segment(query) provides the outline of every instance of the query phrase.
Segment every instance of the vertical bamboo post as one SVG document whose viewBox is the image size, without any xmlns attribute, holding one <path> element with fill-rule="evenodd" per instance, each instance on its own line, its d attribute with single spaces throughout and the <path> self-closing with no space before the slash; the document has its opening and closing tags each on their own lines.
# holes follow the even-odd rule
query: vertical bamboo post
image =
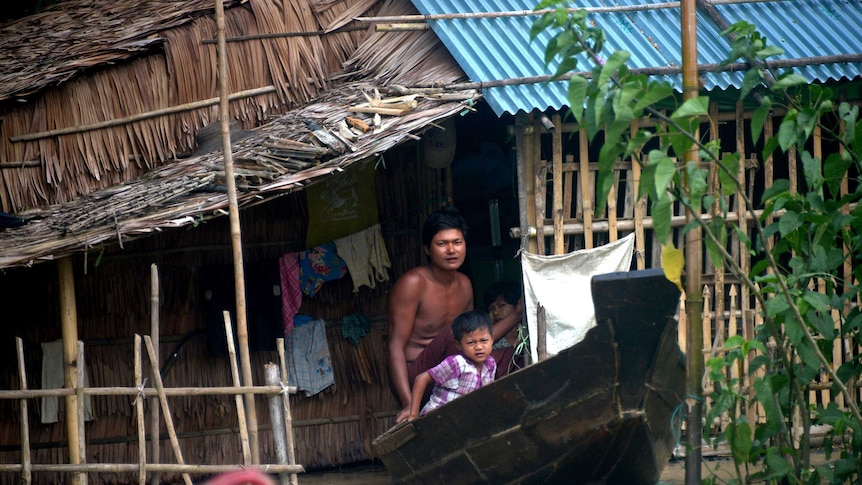
<svg viewBox="0 0 862 485">
<path fill-rule="evenodd" d="M 533 126 L 528 116 L 520 114 L 516 117 L 515 132 L 515 138 L 516 146 L 519 208 L 519 221 L 522 238 L 521 247 L 532 253 L 537 253 L 535 238 L 531 233 L 530 227 L 536 219 L 535 208 L 534 186 L 530 175 L 534 173 L 532 137 Z"/>
<path fill-rule="evenodd" d="M 635 199 L 634 212 L 635 242 L 637 269 L 641 270 L 645 268 L 645 244 L 644 215 L 646 203 L 646 197 L 642 194 L 638 194 L 638 190 L 641 174 L 641 166 L 633 153 L 631 160 L 632 179 L 633 191 Z M 634 137 L 638 129 L 638 123 L 636 120 L 631 122 L 630 133 Z"/>
<path fill-rule="evenodd" d="M 160 341 L 160 293 L 159 295 L 160 284 L 158 268 L 156 264 L 151 264 L 151 296 L 150 333 L 154 349 L 156 361 L 160 362 L 159 354 L 158 350 Z M 154 465 L 160 463 L 160 412 L 158 404 L 150 407 L 150 426 L 151 424 L 150 437 L 151 461 Z M 159 474 L 155 472 L 150 476 L 151 485 L 159 485 Z"/>
<path fill-rule="evenodd" d="M 702 230 L 694 229 L 685 234 L 686 308 L 688 315 L 688 330 L 686 350 L 686 372 L 688 403 L 687 425 L 686 430 L 689 447 L 686 457 L 686 483 L 701 483 L 701 478 L 703 389 L 701 384 L 704 366 L 702 355 L 702 320 L 703 306 L 701 277 L 702 267 Z M 697 97 L 699 89 L 697 46 L 696 0 L 682 0 L 680 4 L 683 84 L 683 99 L 687 100 Z M 699 156 L 696 145 L 683 154 L 685 164 L 692 163 L 699 165 Z M 686 211 L 687 224 L 700 216 L 700 210 L 693 214 Z M 688 191 L 688 179 L 683 179 L 684 190 Z M 695 137 L 699 136 L 699 130 L 695 130 Z"/>
<path fill-rule="evenodd" d="M 595 207 L 593 203 L 593 190 L 590 183 L 589 154 L 588 149 L 588 135 L 586 129 L 582 127 L 579 131 L 579 173 L 581 192 L 580 196 L 583 204 L 584 244 L 584 248 L 589 249 L 593 248 L 593 211 Z"/>
<path fill-rule="evenodd" d="M 223 152 L 229 209 L 230 229 L 233 253 L 235 280 L 237 326 L 237 337 L 242 369 L 243 385 L 254 386 L 248 344 L 248 334 L 241 233 L 230 137 L 229 86 L 226 51 L 224 8 L 221 0 L 215 0 L 216 19 L 218 46 L 219 113 L 222 137 Z M 251 454 L 253 464 L 260 464 L 257 418 L 254 398 L 254 394 L 246 394 L 245 399 Z"/>
<path fill-rule="evenodd" d="M 162 380 L 160 375 L 158 362 L 155 357 L 155 353 L 152 341 L 150 336 L 144 336 L 145 345 L 147 349 L 152 370 L 154 377 L 154 382 L 158 392 L 158 396 L 164 415 L 166 426 L 177 462 L 181 465 L 185 464 L 182 453 L 174 426 Z M 183 473 L 182 476 L 186 485 L 192 485 L 190 477 L 188 473 Z"/>
<path fill-rule="evenodd" d="M 247 466 L 251 464 L 251 456 L 250 452 L 245 410 L 244 408 L 242 396 L 238 394 L 234 396 L 237 410 L 238 420 L 238 424 L 241 440 L 241 445 L 243 456 L 243 463 Z M 241 382 L 236 361 L 236 354 L 231 321 L 229 312 L 224 310 L 223 315 L 230 366 L 234 386 L 239 387 Z"/>
<path fill-rule="evenodd" d="M 288 457 L 287 444 L 285 439 L 287 431 L 285 427 L 283 411 L 282 412 L 283 400 L 279 395 L 271 395 L 266 399 L 268 400 L 272 432 L 278 463 L 282 465 L 288 463 Z M 269 386 L 276 386 L 280 384 L 279 373 L 278 367 L 272 363 L 268 363 L 264 365 L 265 384 Z M 279 475 L 282 485 L 288 485 L 291 481 L 289 473 L 280 473 Z"/>
<path fill-rule="evenodd" d="M 295 441 L 293 429 L 293 422 L 289 396 L 288 391 L 283 394 L 284 419 L 286 434 L 286 439 L 288 458 L 288 464 L 292 465 L 296 465 L 295 454 Z M 285 352 L 285 338 L 277 338 L 277 349 L 279 357 L 280 369 L 283 380 L 283 387 L 287 388 L 289 376 L 287 370 Z M 290 479 L 291 485 L 297 485 L 298 482 L 296 473 L 292 473 Z"/>
<path fill-rule="evenodd" d="M 144 485 L 146 482 L 146 449 L 145 424 L 143 404 L 143 391 L 144 387 L 143 378 L 143 371 L 141 349 L 141 338 L 139 334 L 134 334 L 134 372 L 135 386 L 140 390 L 136 396 L 133 404 L 135 408 L 138 438 L 139 485 Z"/>
<path fill-rule="evenodd" d="M 60 258 L 57 265 L 58 271 L 60 304 L 65 388 L 74 389 L 77 385 L 76 367 L 78 359 L 78 344 L 77 317 L 74 282 L 74 277 L 71 257 Z M 67 437 L 70 464 L 79 464 L 83 463 L 80 453 L 79 440 L 84 439 L 81 433 L 81 426 L 78 421 L 78 394 L 71 394 L 65 397 L 65 410 Z M 81 472 L 73 475 L 73 485 L 84 485 L 87 481 L 86 473 Z"/>
<path fill-rule="evenodd" d="M 81 463 L 86 463 L 86 448 L 85 425 L 85 411 L 84 407 L 85 401 L 84 389 L 85 385 L 85 362 L 84 345 L 82 341 L 76 341 L 77 347 L 77 357 L 75 371 L 76 384 L 75 387 L 75 392 L 77 399 L 77 405 L 74 410 L 77 416 L 78 429 L 79 433 L 78 446 L 81 459 Z M 86 483 L 88 477 L 84 474 L 84 482 Z"/>
<path fill-rule="evenodd" d="M 532 178 L 533 192 L 534 200 L 530 200 L 533 205 L 534 216 L 533 220 L 536 228 L 535 249 L 535 254 L 545 254 L 545 242 L 543 229 L 545 213 L 544 212 L 545 204 L 544 199 L 545 189 L 544 178 L 546 171 L 546 166 L 545 162 L 542 158 L 541 125 L 539 121 L 534 118 L 532 120 L 533 124 L 531 136 L 532 153 L 530 160 L 532 167 L 532 171 L 528 172 Z"/>
<path fill-rule="evenodd" d="M 545 247 L 544 224 L 546 204 L 546 193 L 547 187 L 546 182 L 547 168 L 547 164 L 545 160 L 540 160 L 540 165 L 536 167 L 534 175 L 536 218 L 535 220 L 537 236 L 537 250 L 540 255 L 545 255 Z"/>
<path fill-rule="evenodd" d="M 573 183 L 573 176 L 574 174 L 572 168 L 574 164 L 574 156 L 571 154 L 565 154 L 565 164 L 563 176 L 563 185 L 564 189 L 563 200 L 563 215 L 564 223 L 572 218 Z M 564 249 L 563 253 L 567 252 L 570 245 L 569 241 L 574 236 L 564 236 Z"/>
<path fill-rule="evenodd" d="M 20 401 L 21 429 L 21 455 L 22 461 L 21 484 L 28 485 L 32 483 L 31 478 L 32 472 L 29 433 L 28 400 L 23 397 Z M 16 337 L 16 347 L 21 390 L 27 390 L 28 388 L 26 377 L 26 372 L 23 349 L 23 342 L 20 337 Z"/>
<path fill-rule="evenodd" d="M 553 187 L 553 207 L 552 211 L 554 228 L 554 235 L 553 254 L 565 254 L 563 222 L 563 172 L 562 133 L 562 126 L 560 114 L 554 114 L 553 119 L 552 145 L 553 157 L 552 177 Z"/>
</svg>

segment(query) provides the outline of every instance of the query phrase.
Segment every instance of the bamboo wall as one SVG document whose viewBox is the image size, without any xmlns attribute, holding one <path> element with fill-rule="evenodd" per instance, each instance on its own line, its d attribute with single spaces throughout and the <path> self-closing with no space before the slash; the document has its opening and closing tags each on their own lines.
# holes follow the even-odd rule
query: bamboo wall
<svg viewBox="0 0 862 485">
<path fill-rule="evenodd" d="M 536 233 L 543 236 L 528 240 L 538 254 L 558 254 L 602 245 L 634 232 L 636 251 L 632 269 L 661 267 L 661 248 L 654 236 L 650 208 L 646 200 L 635 197 L 640 171 L 634 160 L 619 160 L 615 166 L 615 181 L 605 210 L 599 217 L 594 216 L 598 151 L 602 142 L 600 133 L 592 144 L 588 144 L 585 132 L 572 123 L 563 123 L 559 116 L 548 116 L 544 118 L 520 117 L 514 127 L 520 162 L 524 167 L 522 194 L 529 203 L 522 209 L 522 220 L 536 227 Z M 764 189 L 780 178 L 788 178 L 794 190 L 805 183 L 795 149 L 783 154 L 778 150 L 766 160 L 761 159 L 762 143 L 752 144 L 749 123 L 751 113 L 738 103 L 734 110 L 721 110 L 713 102 L 711 109 L 712 124 L 705 120 L 699 129 L 703 140 L 721 139 L 722 151 L 742 154 L 739 178 L 750 200 L 757 203 Z M 713 357 L 729 336 L 738 334 L 751 339 L 754 330 L 762 321 L 754 298 L 723 268 L 713 266 L 704 251 L 702 273 L 704 301 L 703 328 L 704 360 Z M 822 372 L 809 395 L 812 405 L 834 402 L 843 407 L 843 396 L 832 396 L 826 374 Z M 853 342 L 836 340 L 831 359 L 835 369 L 859 355 L 859 350 Z M 744 204 L 738 195 L 728 201 L 729 220 L 751 236 L 751 223 L 742 210 Z M 736 235 L 729 238 L 727 250 L 746 272 L 753 262 Z M 837 147 L 829 145 L 816 130 L 809 148 L 816 157 L 837 151 Z M 683 246 L 680 230 L 685 224 L 685 214 L 678 205 L 675 209 L 672 222 L 676 248 Z M 767 139 L 778 127 L 782 116 L 778 112 L 767 120 L 764 130 Z M 684 297 L 680 311 L 679 342 L 682 349 L 686 347 Z M 845 293 L 853 280 L 851 263 L 847 261 L 841 275 Z M 851 180 L 843 179 L 839 196 L 858 189 L 851 173 Z M 743 387 L 752 383 L 746 368 L 733 370 L 733 377 L 743 377 Z M 833 124 L 836 133 L 842 129 L 836 117 L 826 117 L 824 122 Z M 710 180 L 717 181 L 715 167 L 710 166 Z M 522 228 L 514 228 L 511 234 L 521 238 Z M 710 383 L 704 378 L 705 392 L 709 392 Z M 641 125 L 650 126 L 650 120 L 644 120 Z M 838 326 L 839 315 L 833 315 Z"/>
<path fill-rule="evenodd" d="M 325 319 L 336 385 L 310 398 L 300 393 L 291 397 L 298 463 L 309 469 L 353 463 L 373 458 L 370 441 L 391 426 L 398 405 L 389 387 L 386 360 L 386 298 L 396 276 L 423 262 L 419 232 L 424 215 L 447 201 L 445 172 L 425 167 L 414 143 L 387 151 L 385 167 L 379 166 L 376 180 L 379 217 L 392 264 L 390 281 L 354 293 L 350 276 L 326 284 L 314 298 L 304 297 L 300 313 Z M 158 266 L 160 282 L 160 357 L 166 387 L 205 387 L 233 385 L 227 356 L 210 357 L 206 344 L 206 323 L 201 314 L 200 267 L 209 264 L 231 264 L 231 250 L 227 218 L 220 218 L 189 229 L 181 229 L 126 243 L 124 249 L 97 249 L 74 258 L 75 288 L 78 308 L 79 338 L 84 341 L 91 387 L 134 387 L 133 336 L 150 334 L 150 265 Z M 0 276 L 0 293 L 7 308 L 0 331 L 0 390 L 20 389 L 13 336 L 23 339 L 28 389 L 40 388 L 41 343 L 60 338 L 57 270 L 54 264 L 41 264 L 31 268 L 12 269 Z M 187 464 L 241 464 L 243 459 L 233 396 L 169 396 L 168 401 L 184 459 Z M 241 211 L 245 267 L 305 248 L 306 213 L 305 192 L 296 193 Z M 97 420 L 86 423 L 86 463 L 137 463 L 138 451 L 133 397 L 114 395 L 92 397 Z M 68 463 L 65 423 L 40 424 L 39 399 L 28 400 L 30 439 L 33 463 Z M 20 401 L 0 398 L 0 464 L 21 463 Z M 360 311 L 373 321 L 372 331 L 355 347 L 341 336 L 341 317 Z M 270 430 L 266 400 L 259 396 L 256 401 L 262 463 L 277 463 Z M 251 353 L 255 384 L 263 383 L 263 363 L 279 361 L 274 350 Z M 136 483 L 131 473 L 97 473 L 89 476 L 100 483 Z M 177 463 L 163 421 L 159 462 Z M 36 483 L 68 483 L 69 473 L 43 472 L 33 476 Z M 0 483 L 20 483 L 18 473 L 2 472 Z M 157 401 L 146 399 L 147 412 Z M 178 479 L 175 473 L 163 475 L 164 479 Z"/>
</svg>

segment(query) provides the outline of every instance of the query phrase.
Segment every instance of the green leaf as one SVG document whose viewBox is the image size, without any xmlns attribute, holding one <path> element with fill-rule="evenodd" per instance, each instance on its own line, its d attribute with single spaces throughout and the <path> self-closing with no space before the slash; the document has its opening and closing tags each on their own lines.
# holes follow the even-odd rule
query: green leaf
<svg viewBox="0 0 862 485">
<path fill-rule="evenodd" d="M 771 479 L 777 479 L 792 476 L 793 472 L 793 466 L 788 461 L 778 454 L 777 448 L 770 448 L 767 452 L 766 463 L 770 473 L 764 478 Z"/>
<path fill-rule="evenodd" d="M 840 185 L 847 171 L 852 164 L 838 153 L 830 153 L 824 162 L 823 170 L 825 180 L 831 193 L 837 197 L 840 193 Z"/>
<path fill-rule="evenodd" d="M 824 180 L 821 170 L 821 164 L 819 160 L 815 158 L 807 151 L 803 151 L 801 155 L 803 167 L 803 172 L 807 183 L 812 191 L 819 191 L 823 184 Z"/>
<path fill-rule="evenodd" d="M 785 152 L 797 142 L 796 123 L 795 119 L 789 119 L 785 118 L 780 125 L 778 135 L 777 137 L 779 146 Z"/>
<path fill-rule="evenodd" d="M 652 150 L 649 154 L 649 164 L 657 166 L 654 174 L 655 192 L 661 197 L 667 190 L 676 172 L 676 167 L 674 161 L 664 152 L 660 150 Z"/>
<path fill-rule="evenodd" d="M 829 298 L 824 294 L 814 291 L 806 290 L 803 295 L 803 300 L 810 304 L 814 309 L 821 312 L 825 312 L 829 310 Z"/>
<path fill-rule="evenodd" d="M 751 433 L 751 429 L 747 422 L 742 418 L 739 422 L 731 426 L 725 431 L 725 436 L 730 446 L 734 460 L 738 463 L 743 463 L 748 461 L 748 456 L 752 447 Z"/>
<path fill-rule="evenodd" d="M 645 108 L 673 95 L 673 88 L 669 83 L 662 81 L 658 81 L 654 82 L 650 82 L 645 93 L 638 99 L 633 109 L 635 116 L 640 116 Z"/>
<path fill-rule="evenodd" d="M 602 67 L 598 81 L 600 85 L 604 85 L 609 82 L 618 69 L 625 64 L 630 57 L 630 53 L 622 50 L 614 51 Z"/>
<path fill-rule="evenodd" d="M 581 76 L 574 76 L 569 80 L 568 93 L 568 99 L 570 108 L 576 122 L 580 125 L 583 116 L 587 89 L 587 80 Z"/>
<path fill-rule="evenodd" d="M 698 96 L 687 100 L 671 115 L 671 119 L 678 120 L 693 117 L 708 116 L 708 110 L 709 98 L 706 96 Z"/>
<path fill-rule="evenodd" d="M 791 73 L 780 77 L 778 80 L 771 88 L 773 91 L 777 91 L 789 88 L 794 86 L 798 86 L 807 85 L 809 81 L 804 77 L 798 74 Z"/>
<path fill-rule="evenodd" d="M 779 223 L 779 228 L 781 236 L 786 236 L 786 235 L 802 226 L 803 222 L 799 214 L 795 212 L 787 212 L 780 218 Z"/>
<path fill-rule="evenodd" d="M 740 157 L 739 153 L 731 153 L 725 155 L 720 162 L 721 166 L 725 169 L 718 168 L 718 172 L 720 185 L 723 195 L 728 196 L 734 194 L 737 188 L 736 181 L 738 176 L 739 170 Z"/>
<path fill-rule="evenodd" d="M 765 122 L 772 110 L 772 102 L 770 97 L 764 97 L 759 105 L 752 114 L 751 125 L 752 140 L 756 143 L 759 139 L 763 129 Z"/>
<path fill-rule="evenodd" d="M 745 74 L 741 88 L 740 99 L 744 99 L 750 92 L 754 88 L 761 84 L 764 77 L 764 71 L 760 68 L 754 67 L 756 68 L 749 69 Z"/>
</svg>

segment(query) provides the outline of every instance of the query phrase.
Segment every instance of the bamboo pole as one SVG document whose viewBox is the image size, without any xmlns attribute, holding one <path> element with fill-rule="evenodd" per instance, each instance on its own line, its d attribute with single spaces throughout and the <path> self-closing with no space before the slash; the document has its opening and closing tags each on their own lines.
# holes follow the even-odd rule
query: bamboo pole
<svg viewBox="0 0 862 485">
<path fill-rule="evenodd" d="M 688 447 L 686 455 L 686 483 L 701 483 L 702 434 L 703 398 L 702 379 L 704 364 L 702 357 L 703 346 L 702 327 L 703 302 L 701 277 L 702 267 L 702 232 L 698 227 L 687 232 L 685 236 L 685 289 L 687 320 L 686 365 L 686 386 L 688 410 L 686 429 Z M 697 97 L 699 88 L 699 81 L 697 69 L 697 35 L 696 0 L 683 0 L 680 6 L 682 45 L 683 99 L 688 100 Z M 697 147 L 694 146 L 683 154 L 684 163 L 700 164 Z M 695 215 L 687 211 L 686 216 L 689 221 L 701 216 L 698 206 L 692 209 L 698 211 Z M 687 177 L 683 180 L 684 190 L 689 190 Z M 698 130 L 693 134 L 698 137 Z"/>
<path fill-rule="evenodd" d="M 234 396 L 237 410 L 238 420 L 238 424 L 241 440 L 241 445 L 243 457 L 243 463 L 247 466 L 252 464 L 250 451 L 245 409 L 243 403 L 243 398 L 239 393 Z M 224 311 L 223 314 L 231 372 L 234 386 L 240 386 L 241 382 L 236 360 L 236 354 L 230 315 L 228 311 Z"/>
<path fill-rule="evenodd" d="M 522 77 L 480 81 L 455 83 L 433 86 L 432 92 L 472 90 L 479 90 L 487 88 L 531 84 L 541 84 L 551 82 L 562 82 L 567 81 L 574 77 L 592 78 L 592 71 L 569 72 L 559 76 L 551 75 L 528 76 Z M 765 61 L 765 66 L 770 69 L 780 69 L 798 67 L 803 67 L 815 64 L 829 64 L 862 62 L 862 54 L 842 54 L 840 55 L 816 56 L 810 57 Z M 750 64 L 743 62 L 723 65 L 716 63 L 701 64 L 697 66 L 698 73 L 731 72 L 744 71 L 748 69 Z M 629 72 L 635 75 L 657 76 L 678 75 L 682 73 L 681 67 L 675 66 L 660 66 L 658 67 L 632 68 Z"/>
<path fill-rule="evenodd" d="M 154 382 L 158 391 L 159 400 L 164 412 L 164 417 L 167 429 L 176 459 L 179 465 L 185 465 L 172 419 L 159 369 L 158 363 L 150 336 L 143 336 L 148 353 L 154 378 Z M 183 473 L 183 479 L 186 485 L 192 485 L 190 477 L 187 473 Z"/>
<path fill-rule="evenodd" d="M 485 12 L 469 12 L 434 14 L 415 14 L 388 16 L 362 17 L 353 18 L 359 22 L 371 23 L 414 22 L 424 22 L 436 20 L 470 19 L 483 18 L 497 18 L 539 16 L 549 13 L 555 13 L 556 9 L 538 9 L 536 10 L 520 10 Z M 569 8 L 565 10 L 570 13 L 578 12 L 582 10 L 591 13 L 633 12 L 651 10 L 658 10 L 680 8 L 682 2 L 674 1 L 650 4 L 615 6 Z M 708 3 L 718 5 L 760 3 L 773 3 L 787 0 L 712 0 Z"/>
<path fill-rule="evenodd" d="M 229 86 L 226 49 L 224 8 L 221 0 L 215 0 L 216 23 L 218 44 L 217 48 L 218 56 L 219 114 L 221 128 L 223 152 L 229 209 L 230 229 L 234 262 L 237 324 L 237 336 L 242 370 L 243 384 L 247 386 L 253 385 L 253 381 L 248 344 L 248 334 L 241 233 L 230 137 Z M 245 395 L 248 430 L 252 463 L 256 464 L 260 463 L 258 424 L 253 393 Z"/>
<path fill-rule="evenodd" d="M 592 228 L 594 206 L 593 201 L 592 188 L 589 183 L 590 178 L 588 144 L 588 135 L 585 127 L 579 130 L 579 175 L 581 191 L 580 198 L 583 202 L 584 246 L 587 249 L 593 248 L 593 226 Z"/>
<path fill-rule="evenodd" d="M 138 393 L 135 398 L 134 403 L 136 418 L 138 438 L 139 485 L 146 485 L 146 449 L 145 422 L 143 404 L 143 393 Z M 142 390 L 144 386 L 141 349 L 142 342 L 139 334 L 134 334 L 134 369 L 135 385 Z"/>
<path fill-rule="evenodd" d="M 288 463 L 288 455 L 286 439 L 287 429 L 284 421 L 283 406 L 283 400 L 277 395 L 268 397 L 268 401 L 272 432 L 276 455 L 278 463 L 283 465 Z M 279 377 L 279 369 L 275 364 L 271 363 L 264 364 L 264 380 L 267 385 L 278 385 L 281 381 Z M 282 485 L 287 485 L 293 482 L 290 475 L 283 473 L 279 477 Z M 292 478 L 295 479 L 295 473 Z"/>
<path fill-rule="evenodd" d="M 21 455 L 22 459 L 21 476 L 21 484 L 26 485 L 31 484 L 31 459 L 29 433 L 28 400 L 22 398 L 20 402 L 21 428 Z M 16 337 L 16 346 L 20 385 L 22 390 L 27 390 L 26 372 L 23 349 L 23 342 L 20 337 Z"/>
<path fill-rule="evenodd" d="M 563 230 L 563 170 L 562 172 L 563 158 L 561 118 L 559 114 L 553 115 L 552 151 L 553 159 L 552 173 L 553 193 L 553 203 L 552 212 L 554 233 L 553 242 L 553 254 L 565 254 L 565 244 Z"/>
<path fill-rule="evenodd" d="M 77 314 L 75 297 L 74 276 L 71 257 L 66 257 L 58 260 L 58 272 L 61 320 L 65 388 L 74 391 L 66 395 L 65 402 L 65 411 L 67 436 L 70 464 L 82 464 L 82 459 L 78 442 L 83 437 L 79 434 L 81 427 L 78 422 L 78 396 L 74 390 L 77 385 L 76 365 L 78 360 L 78 347 Z M 86 475 L 82 473 L 73 476 L 73 485 L 86 485 Z"/>
<path fill-rule="evenodd" d="M 84 408 L 85 398 L 83 392 L 85 385 L 84 374 L 85 376 L 84 349 L 84 345 L 82 341 L 77 341 L 77 354 L 78 358 L 76 362 L 75 371 L 76 381 L 75 392 L 77 404 L 75 411 L 77 418 L 79 436 L 78 441 L 79 454 L 82 463 L 86 463 L 86 445 L 85 422 L 85 412 Z M 88 481 L 85 475 L 84 484 Z"/>
<path fill-rule="evenodd" d="M 547 356 L 547 335 L 546 316 L 544 306 L 539 303 L 537 305 L 537 332 L 538 336 L 537 343 L 537 357 L 539 362 L 546 360 Z"/>
<path fill-rule="evenodd" d="M 638 193 L 641 174 L 641 167 L 633 153 L 631 161 L 633 192 L 635 199 L 633 214 L 634 220 L 633 228 L 635 233 L 635 247 L 637 255 L 637 268 L 640 270 L 645 268 L 645 243 L 644 220 L 646 209 L 646 197 Z M 630 127 L 630 133 L 633 138 L 636 134 L 638 126 L 638 120 L 633 120 Z M 618 229 L 622 230 L 621 224 L 618 223 Z"/>
<path fill-rule="evenodd" d="M 528 237 L 529 229 L 532 225 L 532 221 L 536 220 L 534 196 L 534 187 L 530 175 L 534 173 L 533 148 L 532 144 L 533 139 L 532 132 L 526 133 L 527 129 L 532 129 L 532 123 L 529 116 L 519 114 L 516 120 L 516 129 L 515 133 L 517 164 L 519 215 L 520 232 L 525 235 L 520 247 L 534 254 L 537 252 L 536 248 L 535 235 Z"/>
<path fill-rule="evenodd" d="M 164 394 L 171 397 L 179 396 L 233 395 L 238 394 L 275 394 L 282 391 L 282 387 L 257 385 L 259 386 L 196 387 L 174 387 L 165 389 Z M 157 390 L 150 388 L 140 389 L 136 387 L 90 387 L 83 389 L 83 395 L 119 396 L 134 396 L 140 393 L 147 397 L 156 397 L 160 394 Z M 0 391 L 0 399 L 12 399 L 52 397 L 75 395 L 76 389 L 48 389 L 12 390 Z M 295 385 L 290 388 L 295 390 Z"/>
<path fill-rule="evenodd" d="M 156 361 L 160 362 L 158 350 L 160 341 L 160 296 L 159 292 L 160 284 L 159 274 L 157 265 L 151 264 L 151 282 L 150 333 L 153 343 Z M 157 464 L 160 462 L 160 415 L 159 406 L 155 405 L 150 406 L 150 418 L 151 430 L 150 434 L 151 458 L 152 463 Z M 151 479 L 151 485 L 159 485 L 159 478 L 157 474 L 152 474 Z"/>
<path fill-rule="evenodd" d="M 289 396 L 291 392 L 287 391 L 282 394 L 283 398 L 283 404 L 285 428 L 288 458 L 288 464 L 295 465 L 295 441 L 293 429 L 294 425 Z M 286 387 L 289 377 L 287 371 L 285 352 L 285 338 L 277 338 L 277 349 L 279 357 L 280 369 L 283 380 L 281 384 Z M 298 485 L 296 474 L 291 474 L 291 485 Z"/>
<path fill-rule="evenodd" d="M 75 126 L 16 136 L 8 138 L 12 142 L 20 142 L 37 140 L 55 136 L 80 133 L 124 125 L 166 115 L 190 111 L 218 104 L 220 98 L 210 98 L 203 100 L 137 114 L 122 118 L 113 119 L 87 125 Z M 263 94 L 271 93 L 277 91 L 273 85 L 238 92 L 230 95 L 229 99 L 232 101 Z"/>
<path fill-rule="evenodd" d="M 242 465 L 220 464 L 213 465 L 189 464 L 147 464 L 146 469 L 151 472 L 174 473 L 179 472 L 186 476 L 190 473 L 203 474 L 221 473 L 239 470 L 256 470 L 266 473 L 277 473 L 281 472 L 304 473 L 305 469 L 300 465 L 280 465 L 272 464 L 246 467 Z M 70 464 L 32 464 L 32 472 L 47 472 L 58 473 L 65 472 L 84 473 L 88 472 L 101 473 L 125 473 L 138 471 L 140 465 L 136 464 L 85 463 L 76 465 Z M 0 472 L 17 472 L 21 470 L 21 464 L 0 464 Z"/>
</svg>

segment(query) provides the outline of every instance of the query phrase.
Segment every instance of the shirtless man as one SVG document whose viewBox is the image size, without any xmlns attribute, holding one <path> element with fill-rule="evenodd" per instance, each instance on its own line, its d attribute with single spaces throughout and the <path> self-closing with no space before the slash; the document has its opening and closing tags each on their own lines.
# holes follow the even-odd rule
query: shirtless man
<svg viewBox="0 0 862 485">
<path fill-rule="evenodd" d="M 428 260 L 427 264 L 409 270 L 396 281 L 389 302 L 389 339 L 388 343 L 390 375 L 394 389 L 403 408 L 396 417 L 396 423 L 406 420 L 410 413 L 412 378 L 439 363 L 447 356 L 458 352 L 449 326 L 455 317 L 465 311 L 473 309 L 473 289 L 469 278 L 458 270 L 464 262 L 466 255 L 467 224 L 454 207 L 447 207 L 430 214 L 425 220 L 422 231 L 422 241 Z M 493 336 L 504 336 L 520 319 L 520 315 L 495 324 Z"/>
</svg>

